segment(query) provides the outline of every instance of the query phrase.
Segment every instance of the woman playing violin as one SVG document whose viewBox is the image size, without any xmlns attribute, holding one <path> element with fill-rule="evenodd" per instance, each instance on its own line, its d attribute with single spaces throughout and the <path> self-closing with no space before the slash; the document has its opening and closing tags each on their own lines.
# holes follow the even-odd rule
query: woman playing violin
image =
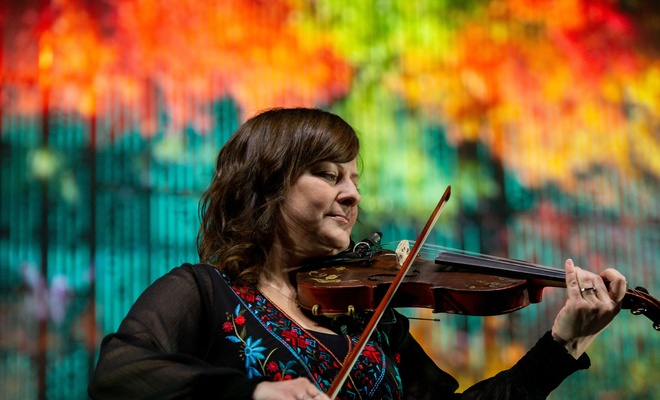
<svg viewBox="0 0 660 400">
<path fill-rule="evenodd" d="M 153 283 L 137 300 L 117 330 L 103 339 L 98 364 L 88 389 L 91 398 L 179 398 L 260 399 L 328 399 L 326 393 L 360 334 L 359 325 L 339 328 L 327 318 L 311 316 L 298 306 L 295 273 L 308 260 L 337 254 L 349 246 L 352 229 L 358 217 L 358 137 L 351 127 L 337 115 L 315 109 L 273 109 L 255 116 L 243 124 L 220 151 L 213 179 L 200 204 L 202 221 L 198 237 L 199 264 L 182 264 Z M 599 276 L 576 267 L 569 259 L 565 264 L 568 300 L 557 316 L 553 326 L 516 365 L 457 394 L 458 382 L 435 365 L 408 331 L 408 319 L 394 311 L 377 326 L 339 392 L 341 399 L 505 398 L 516 399 L 543 399 L 572 373 L 591 365 L 585 349 L 619 312 L 626 287 L 624 276 L 610 268 Z"/>
</svg>

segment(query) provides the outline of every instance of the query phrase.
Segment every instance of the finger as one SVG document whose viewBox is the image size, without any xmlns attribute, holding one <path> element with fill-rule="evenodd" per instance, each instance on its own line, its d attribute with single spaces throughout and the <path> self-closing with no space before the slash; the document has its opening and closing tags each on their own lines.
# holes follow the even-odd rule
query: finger
<svg viewBox="0 0 660 400">
<path fill-rule="evenodd" d="M 315 388 L 313 391 L 308 391 L 308 393 L 305 398 L 305 400 L 329 400 L 329 397 L 324 393 Z"/>
<path fill-rule="evenodd" d="M 583 280 L 585 281 L 580 281 L 582 286 L 581 291 L 582 297 L 587 301 L 593 303 L 607 301 L 611 301 L 606 288 L 603 283 L 596 280 L 592 280 L 591 278 L 587 278 Z"/>
<path fill-rule="evenodd" d="M 620 303 L 623 299 L 627 291 L 627 283 L 625 277 L 618 271 L 612 268 L 609 268 L 601 273 L 601 277 L 609 282 L 609 289 L 608 293 L 611 299 L 617 303 Z"/>
<path fill-rule="evenodd" d="M 603 300 L 603 297 L 607 291 L 602 281 L 601 277 L 588 271 L 582 269 L 576 266 L 576 276 L 581 296 L 586 300 Z"/>
<path fill-rule="evenodd" d="M 317 386 L 313 384 L 310 380 L 306 379 L 306 383 L 304 395 L 300 398 L 306 400 L 330 400 L 326 394 L 319 390 Z"/>
<path fill-rule="evenodd" d="M 582 298 L 578 281 L 577 274 L 578 267 L 576 267 L 571 259 L 567 259 L 564 266 L 566 275 L 565 277 L 568 295 L 569 299 L 578 299 Z"/>
<path fill-rule="evenodd" d="M 585 283 L 585 287 L 590 287 L 595 289 L 587 292 L 582 292 L 585 298 L 594 300 L 597 299 L 601 301 L 611 300 L 609 296 L 607 288 L 604 283 L 602 278 L 600 276 L 588 271 L 583 270 L 584 278 L 586 282 L 590 282 L 590 286 Z"/>
</svg>

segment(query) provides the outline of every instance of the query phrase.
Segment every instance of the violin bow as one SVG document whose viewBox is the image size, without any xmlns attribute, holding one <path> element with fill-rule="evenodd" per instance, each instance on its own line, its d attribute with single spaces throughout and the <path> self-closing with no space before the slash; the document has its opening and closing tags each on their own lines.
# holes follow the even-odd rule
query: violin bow
<svg viewBox="0 0 660 400">
<path fill-rule="evenodd" d="M 329 389 L 327 394 L 330 399 L 334 399 L 345 382 L 358 358 L 372 334 L 394 295 L 407 273 L 413 261 L 419 253 L 430 232 L 440 215 L 451 194 L 451 186 L 448 186 L 430 217 L 414 244 L 410 252 L 386 293 L 371 317 L 357 343 L 349 353 L 343 365 L 333 383 Z"/>
</svg>

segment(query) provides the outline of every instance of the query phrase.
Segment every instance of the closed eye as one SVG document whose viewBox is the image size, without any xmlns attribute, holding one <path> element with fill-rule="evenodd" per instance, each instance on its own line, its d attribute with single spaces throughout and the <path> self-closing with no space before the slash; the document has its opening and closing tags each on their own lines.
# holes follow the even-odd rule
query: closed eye
<svg viewBox="0 0 660 400">
<path fill-rule="evenodd" d="M 326 172 L 322 172 L 318 173 L 318 177 L 319 176 L 327 181 L 335 183 L 338 179 L 338 175 L 334 173 Z"/>
</svg>

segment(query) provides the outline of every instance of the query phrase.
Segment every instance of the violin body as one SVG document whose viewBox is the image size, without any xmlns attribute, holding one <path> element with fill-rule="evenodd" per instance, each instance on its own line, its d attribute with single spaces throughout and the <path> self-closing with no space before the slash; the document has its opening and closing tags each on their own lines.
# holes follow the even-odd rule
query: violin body
<svg viewBox="0 0 660 400">
<path fill-rule="evenodd" d="M 447 264 L 417 258 L 412 264 L 402 283 L 389 304 L 393 307 L 431 308 L 434 313 L 448 313 L 481 316 L 499 315 L 512 312 L 541 301 L 543 286 L 536 285 L 534 280 L 475 272 Z M 376 309 L 400 268 L 394 252 L 381 250 L 368 260 L 350 261 L 298 273 L 297 278 L 299 305 L 313 314 L 329 316 L 351 315 L 356 311 L 372 311 Z M 550 282 L 545 285 L 561 286 L 561 282 Z"/>
</svg>

